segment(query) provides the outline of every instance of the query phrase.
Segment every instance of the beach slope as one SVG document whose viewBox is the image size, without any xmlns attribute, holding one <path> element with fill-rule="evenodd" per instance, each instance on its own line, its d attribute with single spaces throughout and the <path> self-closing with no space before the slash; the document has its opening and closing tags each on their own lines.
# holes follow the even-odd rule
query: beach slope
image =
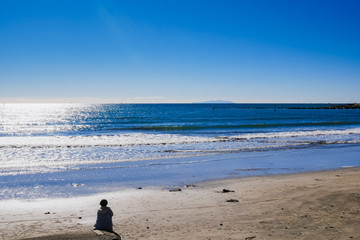
<svg viewBox="0 0 360 240">
<path fill-rule="evenodd" d="M 248 239 L 360 239 L 360 168 L 346 168 L 338 170 L 283 175 L 230 179 L 202 183 L 195 186 L 180 187 L 181 191 L 157 188 L 131 189 L 113 193 L 91 196 L 63 199 L 43 199 L 27 201 L 2 201 L 2 211 L 0 219 L 1 239 L 101 239 L 91 230 L 94 223 L 99 201 L 103 198 L 107 198 L 110 206 L 114 212 L 114 230 L 125 239 Z"/>
</svg>

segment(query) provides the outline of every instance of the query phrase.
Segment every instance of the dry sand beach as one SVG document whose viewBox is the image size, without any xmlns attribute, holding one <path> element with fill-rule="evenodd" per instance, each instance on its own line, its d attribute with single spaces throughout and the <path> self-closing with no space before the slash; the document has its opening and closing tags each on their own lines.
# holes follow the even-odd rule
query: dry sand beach
<svg viewBox="0 0 360 240">
<path fill-rule="evenodd" d="M 154 188 L 132 189 L 99 195 L 64 199 L 43 199 L 26 201 L 12 200 L 1 202 L 2 206 L 0 221 L 1 239 L 112 239 L 105 236 L 99 237 L 91 230 L 95 220 L 99 201 L 103 198 L 107 198 L 110 206 L 114 212 L 114 230 L 120 234 L 125 239 L 228 239 L 360 239 L 360 168 L 346 168 L 337 170 L 284 175 L 230 179 L 201 183 L 195 186 L 181 187 L 181 191 L 170 192 L 169 189 Z"/>
</svg>

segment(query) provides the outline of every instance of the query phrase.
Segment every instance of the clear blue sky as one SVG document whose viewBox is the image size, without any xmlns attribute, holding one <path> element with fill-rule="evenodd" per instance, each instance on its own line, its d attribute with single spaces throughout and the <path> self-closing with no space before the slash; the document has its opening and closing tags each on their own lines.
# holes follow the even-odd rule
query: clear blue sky
<svg viewBox="0 0 360 240">
<path fill-rule="evenodd" d="M 215 1 L 209 0 L 124 1 L 92 0 L 0 0 L 0 98 L 1 102 L 22 101 L 90 101 L 121 102 L 194 102 L 219 99 L 242 102 L 360 102 L 360 1 L 355 0 L 323 1 L 309 0 L 294 1 L 220 0 Z"/>
</svg>

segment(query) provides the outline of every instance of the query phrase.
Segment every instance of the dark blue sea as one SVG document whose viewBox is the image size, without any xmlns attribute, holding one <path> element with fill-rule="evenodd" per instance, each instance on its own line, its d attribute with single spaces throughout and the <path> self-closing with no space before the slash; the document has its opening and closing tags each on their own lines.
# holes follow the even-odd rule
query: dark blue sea
<svg viewBox="0 0 360 240">
<path fill-rule="evenodd" d="M 85 105 L 77 104 L 2 104 L 0 111 L 0 199 L 68 197 L 103 192 L 114 191 L 124 188 L 134 188 L 155 185 L 169 187 L 217 179 L 258 175 L 279 174 L 360 166 L 360 109 L 327 109 L 328 104 L 100 104 Z"/>
</svg>

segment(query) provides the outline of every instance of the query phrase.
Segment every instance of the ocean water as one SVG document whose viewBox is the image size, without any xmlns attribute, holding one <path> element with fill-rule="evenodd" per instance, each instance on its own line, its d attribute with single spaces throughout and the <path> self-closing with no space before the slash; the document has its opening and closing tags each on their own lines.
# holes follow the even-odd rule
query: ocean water
<svg viewBox="0 0 360 240">
<path fill-rule="evenodd" d="M 126 187 L 142 187 L 152 185 L 169 186 L 194 183 L 201 181 L 237 176 L 260 175 L 331 169 L 349 166 L 360 166 L 360 109 L 322 109 L 327 104 L 102 104 L 98 105 L 64 104 L 2 104 L 0 111 L 0 199 L 56 197 L 63 197 L 117 190 Z"/>
</svg>

